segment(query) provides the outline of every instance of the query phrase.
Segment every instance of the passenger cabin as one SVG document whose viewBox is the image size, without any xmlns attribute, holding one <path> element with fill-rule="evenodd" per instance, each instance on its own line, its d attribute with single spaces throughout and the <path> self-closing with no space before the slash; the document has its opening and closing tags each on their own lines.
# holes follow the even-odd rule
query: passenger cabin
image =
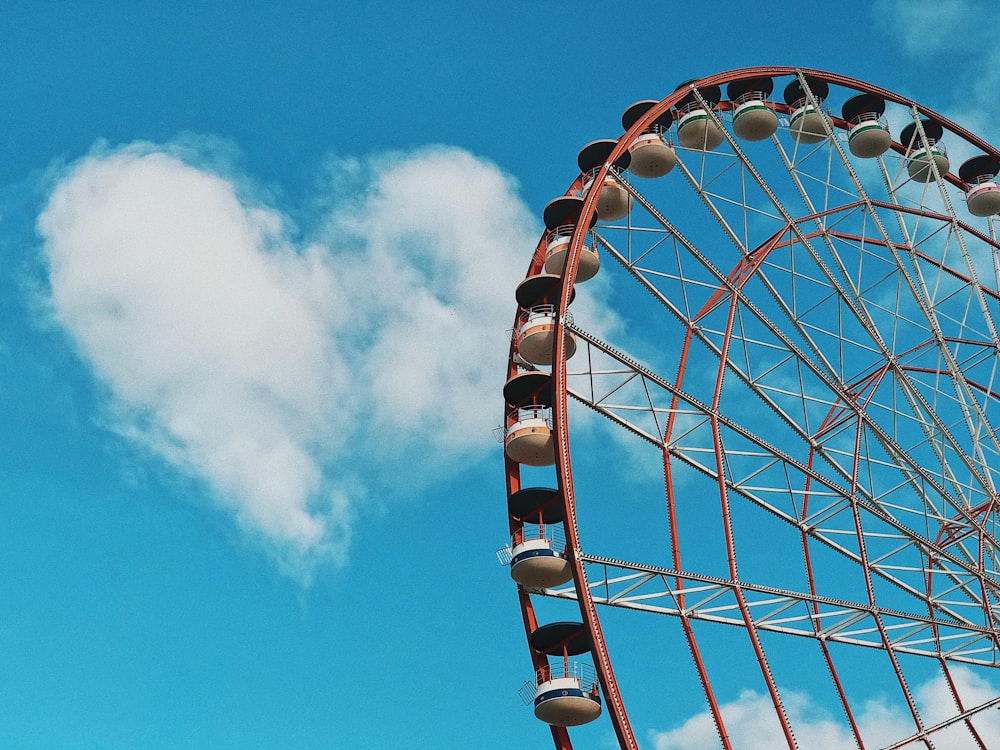
<svg viewBox="0 0 1000 750">
<path fill-rule="evenodd" d="M 522 489 L 510 495 L 508 502 L 508 511 L 513 519 L 522 524 L 512 535 L 508 561 L 511 578 L 525 588 L 534 589 L 550 588 L 564 584 L 572 579 L 572 568 L 567 558 L 563 523 L 564 511 L 560 494 L 556 489 L 532 487 Z"/>
<path fill-rule="evenodd" d="M 730 82 L 727 86 L 727 95 L 734 107 L 733 114 L 733 132 L 738 138 L 749 141 L 760 141 L 770 137 L 777 131 L 778 119 L 772 108 L 768 105 L 767 100 L 773 91 L 773 80 L 769 77 L 757 77 Z"/>
<path fill-rule="evenodd" d="M 552 432 L 551 406 L 553 402 L 553 392 L 551 384 L 551 374 L 534 371 L 517 373 L 504 385 L 504 397 L 509 409 L 503 434 L 505 451 L 509 458 L 517 463 L 532 466 L 549 466 L 555 463 L 554 438 Z"/>
<path fill-rule="evenodd" d="M 534 708 L 534 715 L 545 723 L 556 726 L 576 726 L 590 722 L 599 717 L 602 709 L 599 686 L 593 665 L 587 662 L 571 661 L 569 657 L 582 654 L 591 650 L 591 641 L 589 633 L 583 624 L 578 622 L 556 622 L 536 628 L 529 638 L 530 645 L 537 653 L 549 656 L 549 664 L 536 671 L 533 691 L 529 682 L 524 686 L 530 689 L 525 691 Z"/>
<path fill-rule="evenodd" d="M 893 140 L 883 120 L 885 108 L 885 100 L 875 94 L 862 93 L 851 97 L 844 102 L 841 109 L 842 118 L 848 125 L 848 143 L 851 153 L 860 158 L 873 158 L 883 155 L 889 148 Z"/>
<path fill-rule="evenodd" d="M 632 174 L 644 178 L 657 178 L 666 175 L 678 163 L 676 153 L 665 137 L 674 119 L 672 110 L 667 109 L 635 137 L 629 148 L 631 158 L 629 170 Z M 632 105 L 622 114 L 622 125 L 627 132 L 658 103 L 652 100 L 643 100 Z"/>
<path fill-rule="evenodd" d="M 985 217 L 1000 213 L 1000 189 L 995 180 L 996 176 L 1000 171 L 1000 158 L 988 155 L 980 155 L 969 159 L 963 163 L 959 169 L 959 176 L 968 186 L 966 191 L 967 207 L 970 213 L 978 217 Z"/>
<path fill-rule="evenodd" d="M 825 117 L 819 105 L 828 97 L 829 87 L 825 81 L 807 76 L 805 80 L 805 87 L 800 79 L 796 78 L 787 85 L 783 93 L 784 102 L 790 107 L 789 129 L 794 141 L 805 145 L 819 143 L 829 136 Z"/>
<path fill-rule="evenodd" d="M 560 196 L 547 204 L 543 212 L 543 220 L 546 226 L 544 271 L 549 274 L 562 275 L 564 270 L 569 249 L 580 218 L 584 202 L 581 196 Z M 594 277 L 599 270 L 600 262 L 595 239 L 591 236 L 591 241 L 583 244 L 576 268 L 576 282 L 584 282 Z M 588 229 L 592 227 L 597 217 L 593 216 Z"/>
<path fill-rule="evenodd" d="M 932 120 L 921 119 L 905 126 L 900 134 L 900 142 L 906 150 L 905 165 L 910 178 L 917 182 L 925 183 L 934 181 L 948 173 L 950 165 L 944 146 L 939 142 L 943 134 L 943 126 Z"/>
<path fill-rule="evenodd" d="M 557 319 L 557 309 L 555 297 L 561 288 L 561 277 L 556 274 L 543 273 L 528 277 L 519 284 L 515 295 L 521 308 L 514 334 L 516 352 L 522 360 L 532 365 L 543 366 L 552 366 L 556 331 L 560 323 Z M 567 359 L 574 355 L 577 347 L 575 336 L 567 330 L 565 337 L 565 351 Z M 567 313 L 566 323 L 572 323 L 572 317 Z"/>
<path fill-rule="evenodd" d="M 691 87 L 693 80 L 681 84 L 678 88 L 692 88 L 675 106 L 679 115 L 677 122 L 677 139 L 679 144 L 685 148 L 704 151 L 714 150 L 722 143 L 725 137 L 724 132 L 711 112 L 721 100 L 721 91 L 717 84 L 696 89 Z"/>
<path fill-rule="evenodd" d="M 631 208 L 633 197 L 614 174 L 626 170 L 630 164 L 631 155 L 626 151 L 611 166 L 599 187 L 600 191 L 597 202 L 597 210 L 598 220 L 605 222 L 618 220 L 626 216 Z M 582 190 L 584 197 L 594 186 L 596 176 L 603 166 L 609 162 L 611 154 L 618 144 L 616 140 L 604 139 L 589 143 L 578 153 L 578 165 L 585 178 Z"/>
</svg>

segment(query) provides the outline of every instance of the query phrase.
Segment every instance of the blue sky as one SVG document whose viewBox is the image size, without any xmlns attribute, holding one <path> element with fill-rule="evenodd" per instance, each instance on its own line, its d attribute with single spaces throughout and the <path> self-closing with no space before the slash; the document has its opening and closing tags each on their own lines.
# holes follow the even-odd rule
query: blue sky
<svg viewBox="0 0 1000 750">
<path fill-rule="evenodd" d="M 845 73 L 909 96 L 998 142 L 996 14 L 991 2 L 843 2 L 822 19 L 800 3 L 774 2 L 737 18 L 729 3 L 636 4 L 609 12 L 604 3 L 413 4 L 243 3 L 238 11 L 212 2 L 163 3 L 154 11 L 119 2 L 32 2 L 7 10 L 0 36 L 0 123 L 0 425 L 0 746 L 17 750 L 152 748 L 350 748 L 545 747 L 549 736 L 515 694 L 530 672 L 514 587 L 493 554 L 507 537 L 502 456 L 489 430 L 502 419 L 502 386 L 514 292 L 541 230 L 540 209 L 575 179 L 577 150 L 594 138 L 618 136 L 621 111 L 635 100 L 664 97 L 683 79 L 755 64 L 795 65 Z M 700 709 L 684 701 L 683 714 L 636 728 L 651 748 L 682 747 L 664 735 Z M 580 733 L 579 748 L 613 747 L 611 730 L 604 720 Z"/>
</svg>

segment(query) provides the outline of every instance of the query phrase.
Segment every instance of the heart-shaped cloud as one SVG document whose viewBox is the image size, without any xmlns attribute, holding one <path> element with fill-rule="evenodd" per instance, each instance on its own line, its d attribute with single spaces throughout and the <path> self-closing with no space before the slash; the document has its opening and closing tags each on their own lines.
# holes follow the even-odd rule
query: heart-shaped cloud
<svg viewBox="0 0 1000 750">
<path fill-rule="evenodd" d="M 320 229 L 308 244 L 293 241 L 289 217 L 246 194 L 246 182 L 202 165 L 216 160 L 185 147 L 135 144 L 112 151 L 99 151 L 71 166 L 57 183 L 37 223 L 50 273 L 50 309 L 109 393 L 115 429 L 206 484 L 216 500 L 233 511 L 243 528 L 262 539 L 288 571 L 306 576 L 318 559 L 343 560 L 363 486 L 383 468 L 417 450 L 433 463 L 490 450 L 489 429 L 500 417 L 486 404 L 497 403 L 506 354 L 503 330 L 513 312 L 513 290 L 537 239 L 537 226 L 509 179 L 494 166 L 460 150 L 440 147 L 360 162 L 333 162 L 329 195 L 317 196 L 317 205 L 333 206 L 314 222 Z"/>
</svg>

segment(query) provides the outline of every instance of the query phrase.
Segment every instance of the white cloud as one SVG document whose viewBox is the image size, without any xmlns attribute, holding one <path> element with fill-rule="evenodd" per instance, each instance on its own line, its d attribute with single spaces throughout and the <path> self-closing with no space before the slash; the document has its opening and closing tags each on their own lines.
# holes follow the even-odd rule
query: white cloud
<svg viewBox="0 0 1000 750">
<path fill-rule="evenodd" d="M 247 198 L 234 179 L 205 166 L 214 156 L 175 146 L 136 144 L 113 151 L 99 151 L 71 166 L 56 184 L 37 223 L 50 273 L 50 309 L 107 390 L 115 428 L 190 475 L 205 481 L 217 501 L 232 511 L 243 528 L 262 539 L 288 572 L 306 577 L 316 560 L 344 559 L 358 502 L 357 487 L 378 476 L 379 465 L 419 451 L 431 463 L 496 449 L 488 430 L 495 423 L 507 349 L 503 332 L 514 312 L 513 292 L 537 239 L 537 227 L 510 180 L 495 167 L 459 149 L 432 148 L 363 163 L 340 161 L 332 173 L 353 179 L 330 181 L 330 192 L 316 201 L 333 207 L 318 240 L 303 247 L 292 239 L 289 220 L 277 210 Z"/>
<path fill-rule="evenodd" d="M 956 713 L 953 696 L 943 677 L 939 677 L 920 686 L 915 695 L 925 724 L 933 726 L 946 720 Z M 980 676 L 966 668 L 953 668 L 951 672 L 956 684 L 956 690 L 963 702 L 963 707 L 967 710 L 996 698 L 998 694 L 997 689 Z M 1000 747 L 1000 712 L 994 707 L 980 712 L 972 721 L 987 747 Z M 935 746 L 940 750 L 955 750 L 975 746 L 962 722 L 941 731 L 935 735 Z"/>
<path fill-rule="evenodd" d="M 515 309 L 514 288 L 525 272 L 540 229 L 524 205 L 513 196 L 509 179 L 459 149 L 434 148 L 402 161 L 396 157 L 376 162 L 368 198 L 361 204 L 351 203 L 336 212 L 327 228 L 326 241 L 333 245 L 365 246 L 365 252 L 355 257 L 348 273 L 353 288 L 365 287 L 356 300 L 368 351 L 357 374 L 371 383 L 371 417 L 377 432 L 389 430 L 418 436 L 427 448 L 452 450 L 475 443 L 499 421 L 499 412 L 488 405 L 497 402 L 507 351 L 504 330 L 512 324 Z"/>
<path fill-rule="evenodd" d="M 910 56 L 917 57 L 941 54 L 960 47 L 967 49 L 966 45 L 970 39 L 979 33 L 983 19 L 990 16 L 990 3 L 980 0 L 882 0 L 878 0 L 872 8 L 877 17 L 888 15 L 894 30 L 892 38 Z"/>
<path fill-rule="evenodd" d="M 728 734 L 734 746 L 748 750 L 762 750 L 788 746 L 768 696 L 745 690 L 736 701 L 720 706 Z M 830 718 L 812 709 L 805 697 L 797 693 L 789 692 L 784 695 L 785 707 L 799 746 L 813 750 L 829 750 L 856 747 L 845 732 Z M 716 746 L 719 742 L 714 723 L 709 713 L 705 712 L 688 719 L 680 728 L 653 735 L 655 750 L 699 750 Z M 798 721 L 804 712 L 811 714 L 809 723 Z"/>
<path fill-rule="evenodd" d="M 747 689 L 737 699 L 720 707 L 727 732 L 735 747 L 744 750 L 769 750 L 787 745 L 769 697 Z M 857 746 L 842 716 L 832 716 L 807 695 L 793 691 L 782 691 L 782 700 L 798 746 L 812 750 L 854 750 Z M 910 736 L 916 731 L 907 710 L 877 699 L 852 708 L 866 747 L 882 747 Z M 707 711 L 691 717 L 674 730 L 650 733 L 655 750 L 701 750 L 718 746 L 718 737 L 710 715 Z M 925 727 L 933 726 L 958 712 L 944 677 L 939 676 L 918 687 L 914 694 Z M 970 709 L 996 697 L 996 690 L 975 673 L 965 667 L 952 667 L 951 672 L 965 709 Z M 964 750 L 975 746 L 964 724 L 959 723 L 935 733 L 934 743 L 937 750 Z M 994 707 L 974 716 L 973 723 L 988 747 L 1000 746 L 1000 720 Z"/>
<path fill-rule="evenodd" d="M 996 4 L 991 0 L 879 0 L 873 6 L 873 17 L 881 24 L 889 24 L 895 31 L 886 37 L 912 62 L 911 74 L 924 80 L 924 92 L 932 82 L 939 82 L 940 97 L 935 101 L 919 101 L 994 145 L 1000 141 L 1000 130 L 994 117 L 996 92 L 1000 86 L 1000 52 L 991 36 L 995 28 Z M 960 148 L 953 156 L 953 168 L 974 153 L 961 151 L 960 144 L 945 143 Z M 898 82 L 887 81 L 877 83 L 898 91 Z"/>
</svg>

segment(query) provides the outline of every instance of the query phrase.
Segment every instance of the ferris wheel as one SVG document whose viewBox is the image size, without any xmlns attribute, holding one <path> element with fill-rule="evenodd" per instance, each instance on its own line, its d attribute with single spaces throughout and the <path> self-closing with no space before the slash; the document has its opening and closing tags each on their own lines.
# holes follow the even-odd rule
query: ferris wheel
<svg viewBox="0 0 1000 750">
<path fill-rule="evenodd" d="M 811 747 L 801 703 L 807 693 L 828 735 L 856 748 L 988 748 L 1000 700 L 1000 612 L 1000 555 L 997 535 L 1000 427 L 1000 151 L 934 111 L 881 87 L 833 73 L 787 67 L 737 69 L 684 83 L 661 101 L 640 101 L 624 110 L 622 136 L 584 145 L 569 189 L 545 206 L 543 232 L 517 296 L 502 424 L 511 542 L 501 553 L 516 585 L 533 672 L 522 693 L 561 750 L 574 747 L 570 738 L 608 722 L 623 749 L 649 745 L 651 734 L 701 715 L 721 748 Z M 779 741 L 764 745 L 734 708 L 745 695 L 757 696 L 758 721 Z"/>
</svg>

